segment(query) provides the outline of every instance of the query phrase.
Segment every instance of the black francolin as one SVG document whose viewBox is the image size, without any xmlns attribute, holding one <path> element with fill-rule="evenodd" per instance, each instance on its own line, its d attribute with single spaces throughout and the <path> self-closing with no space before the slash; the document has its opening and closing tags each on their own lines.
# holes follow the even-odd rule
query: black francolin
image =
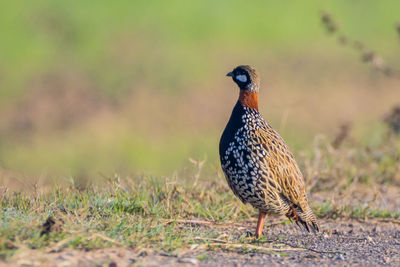
<svg viewBox="0 0 400 267">
<path fill-rule="evenodd" d="M 250 66 L 245 65 L 237 67 L 226 75 L 231 76 L 233 80 L 240 88 L 239 98 L 223 133 L 219 145 L 220 161 L 228 183 L 234 194 L 244 203 L 248 203 L 259 210 L 259 214 L 256 232 L 256 238 L 261 237 L 265 216 L 270 213 L 285 215 L 291 220 L 295 220 L 298 225 L 302 225 L 307 231 L 312 230 L 316 233 L 319 229 L 318 224 L 314 215 L 308 204 L 303 177 L 295 160 L 286 143 L 280 136 L 261 116 L 258 109 L 258 96 L 260 81 L 257 72 Z"/>
</svg>

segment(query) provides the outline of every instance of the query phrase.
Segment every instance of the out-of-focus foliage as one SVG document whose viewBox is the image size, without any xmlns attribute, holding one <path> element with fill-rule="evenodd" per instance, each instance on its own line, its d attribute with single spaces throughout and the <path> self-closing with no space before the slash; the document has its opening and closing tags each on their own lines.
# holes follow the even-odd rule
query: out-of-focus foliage
<svg viewBox="0 0 400 267">
<path fill-rule="evenodd" d="M 362 63 L 357 53 L 338 44 L 337 38 L 326 33 L 321 21 L 321 9 L 332 14 L 341 32 L 365 44 L 384 58 L 386 63 L 396 66 L 399 61 L 399 42 L 395 26 L 399 19 L 400 4 L 395 1 L 378 2 L 374 1 L 293 1 L 289 4 L 272 1 L 190 1 L 95 1 L 40 1 L 3 1 L 0 5 L 0 30 L 2 34 L 0 45 L 0 167 L 28 174 L 43 175 L 55 171 L 67 176 L 86 173 L 141 172 L 168 174 L 190 167 L 189 157 L 200 159 L 207 158 L 206 165 L 211 169 L 217 168 L 217 151 L 218 139 L 237 96 L 236 87 L 223 75 L 237 64 L 252 64 L 259 70 L 262 80 L 260 103 L 262 114 L 286 139 L 295 152 L 308 148 L 316 134 L 321 132 L 331 136 L 344 121 L 355 121 L 355 131 L 362 137 L 372 123 L 379 121 L 399 98 L 398 81 L 385 77 Z"/>
</svg>

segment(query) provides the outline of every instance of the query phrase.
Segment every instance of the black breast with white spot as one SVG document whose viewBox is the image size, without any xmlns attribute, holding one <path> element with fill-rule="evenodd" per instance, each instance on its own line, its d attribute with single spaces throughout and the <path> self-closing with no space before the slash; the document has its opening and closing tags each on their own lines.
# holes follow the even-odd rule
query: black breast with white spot
<svg viewBox="0 0 400 267">
<path fill-rule="evenodd" d="M 234 109 L 231 117 L 221 138 L 220 147 L 220 155 L 221 165 L 230 187 L 234 193 L 242 202 L 251 204 L 260 208 L 265 206 L 265 196 L 258 180 L 267 175 L 265 166 L 262 166 L 263 158 L 267 156 L 268 152 L 257 137 L 256 131 L 260 128 L 270 127 L 262 118 L 257 110 L 244 107 L 238 103 Z"/>
</svg>

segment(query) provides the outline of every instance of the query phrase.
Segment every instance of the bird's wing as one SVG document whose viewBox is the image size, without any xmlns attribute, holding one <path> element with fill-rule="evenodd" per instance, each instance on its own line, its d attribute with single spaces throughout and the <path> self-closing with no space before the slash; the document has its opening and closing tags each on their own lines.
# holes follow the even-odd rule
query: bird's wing
<svg viewBox="0 0 400 267">
<path fill-rule="evenodd" d="M 279 194 L 280 198 L 284 197 L 288 201 L 296 205 L 304 211 L 308 209 L 307 197 L 304 184 L 303 177 L 295 159 L 284 140 L 280 136 L 271 126 L 264 122 L 262 127 L 258 128 L 255 132 L 256 145 L 258 149 L 261 149 L 267 154 L 263 157 L 258 157 L 259 165 L 263 169 L 262 176 L 259 182 L 265 184 L 262 188 L 266 188 L 267 194 Z"/>
</svg>

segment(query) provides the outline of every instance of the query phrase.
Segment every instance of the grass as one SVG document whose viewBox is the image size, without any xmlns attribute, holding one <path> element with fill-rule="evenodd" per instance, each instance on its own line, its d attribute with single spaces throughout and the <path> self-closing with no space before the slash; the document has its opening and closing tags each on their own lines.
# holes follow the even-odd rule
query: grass
<svg viewBox="0 0 400 267">
<path fill-rule="evenodd" d="M 324 202 L 315 206 L 315 212 L 318 217 L 323 218 L 330 218 L 334 219 L 346 217 L 351 218 L 365 219 L 366 218 L 392 218 L 396 219 L 400 218 L 400 211 L 394 211 L 378 209 L 374 209 L 367 205 L 360 206 L 354 205 L 334 206 L 328 202 Z"/>
<path fill-rule="evenodd" d="M 100 189 L 92 186 L 81 191 L 72 186 L 66 189 L 54 189 L 43 195 L 30 196 L 18 193 L 3 198 L 1 207 L 2 211 L 1 226 L 1 247 L 4 256 L 17 248 L 26 247 L 34 249 L 58 246 L 62 242 L 61 248 L 67 247 L 92 249 L 116 244 L 135 247 L 146 246 L 161 248 L 167 251 L 172 251 L 185 245 L 190 245 L 196 237 L 209 238 L 215 238 L 218 233 L 206 233 L 194 227 L 184 228 L 174 222 L 178 218 L 200 218 L 207 220 L 220 222 L 232 218 L 240 219 L 246 216 L 232 197 L 229 191 L 221 185 L 216 186 L 210 184 L 208 188 L 191 190 L 174 184 L 169 185 L 162 181 L 150 178 L 144 178 L 141 182 L 126 182 L 122 184 L 116 179 Z M 40 236 L 42 229 L 41 225 L 45 222 L 48 216 L 52 216 L 61 227 L 56 231 Z M 229 206 L 223 203 L 233 202 Z"/>
<path fill-rule="evenodd" d="M 257 212 L 250 207 L 242 205 L 232 194 L 223 178 L 209 177 L 205 179 L 195 175 L 190 177 L 166 178 L 147 176 L 105 178 L 83 182 L 76 179 L 65 181 L 40 181 L 41 185 L 34 184 L 31 190 L 9 190 L 6 186 L 2 187 L 0 203 L 0 255 L 4 259 L 27 249 L 38 249 L 48 251 L 59 251 L 67 248 L 78 249 L 94 249 L 116 246 L 157 249 L 171 254 L 178 253 L 180 249 L 189 248 L 194 245 L 204 246 L 210 249 L 238 249 L 244 253 L 251 251 L 271 251 L 259 245 L 264 239 L 254 240 L 247 238 L 244 230 L 228 234 L 222 229 L 240 225 L 250 220 L 254 221 Z M 353 144 L 347 140 L 337 149 L 333 149 L 329 143 L 316 142 L 315 150 L 316 154 L 309 156 L 308 163 L 303 163 L 303 170 L 306 175 L 307 188 L 311 191 L 310 196 L 313 209 L 318 218 L 383 218 L 396 219 L 400 217 L 396 193 L 390 194 L 399 190 L 399 178 L 397 172 L 386 173 L 384 179 L 378 164 L 385 164 L 386 171 L 392 168 L 386 164 L 398 164 L 392 159 L 398 157 L 400 153 L 398 149 L 389 153 L 385 152 L 389 148 L 396 147 L 400 141 L 399 137 L 384 135 L 381 143 L 374 148 L 373 152 L 359 144 Z M 363 167 L 362 171 L 369 179 L 360 179 L 347 182 L 351 175 L 358 175 L 347 171 L 356 168 L 361 171 L 359 164 Z M 373 157 L 384 152 L 388 158 L 378 163 Z M 275 250 L 284 253 L 286 248 L 280 248 L 281 244 L 277 241 Z M 334 186 L 322 177 L 322 173 L 334 180 Z M 376 197 L 377 193 L 386 194 L 381 198 Z M 201 260 L 206 260 L 201 254 L 197 257 Z M 344 156 L 345 160 L 337 161 Z M 353 160 L 345 159 L 350 156 Z M 386 205 L 384 210 L 382 203 Z"/>
</svg>

